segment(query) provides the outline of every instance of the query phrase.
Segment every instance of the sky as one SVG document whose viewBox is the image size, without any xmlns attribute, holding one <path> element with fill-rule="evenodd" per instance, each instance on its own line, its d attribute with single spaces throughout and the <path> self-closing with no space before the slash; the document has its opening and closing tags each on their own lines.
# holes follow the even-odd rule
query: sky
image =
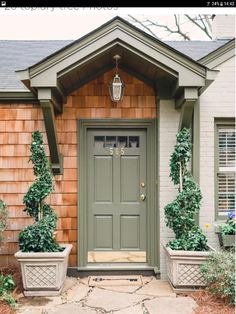
<svg viewBox="0 0 236 314">
<path fill-rule="evenodd" d="M 164 24 L 169 23 L 173 23 L 173 14 L 194 14 L 198 13 L 209 14 L 231 14 L 235 12 L 228 8 L 224 8 L 216 10 L 205 8 L 170 8 L 166 9 L 158 8 L 110 8 L 106 7 L 98 8 L 48 8 L 0 8 L 0 40 L 4 39 L 6 40 L 17 39 L 21 40 L 60 39 L 77 39 L 118 15 L 124 18 L 130 14 L 140 19 L 145 15 L 154 20 L 157 18 L 159 22 Z M 206 40 L 207 38 L 201 32 L 188 24 L 183 26 L 190 33 L 192 40 Z M 159 36 L 163 39 L 178 39 L 178 37 L 167 38 L 162 31 Z"/>
</svg>

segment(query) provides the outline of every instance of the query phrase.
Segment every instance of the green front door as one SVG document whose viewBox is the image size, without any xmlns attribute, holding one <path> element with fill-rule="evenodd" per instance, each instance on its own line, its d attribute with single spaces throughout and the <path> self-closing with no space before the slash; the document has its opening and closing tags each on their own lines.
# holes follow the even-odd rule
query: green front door
<svg viewBox="0 0 236 314">
<path fill-rule="evenodd" d="M 87 134 L 87 202 L 88 232 L 87 236 L 88 240 L 88 262 L 146 262 L 146 214 L 147 210 L 146 205 L 146 184 L 147 180 L 146 167 L 146 130 L 142 129 L 90 129 Z"/>
</svg>

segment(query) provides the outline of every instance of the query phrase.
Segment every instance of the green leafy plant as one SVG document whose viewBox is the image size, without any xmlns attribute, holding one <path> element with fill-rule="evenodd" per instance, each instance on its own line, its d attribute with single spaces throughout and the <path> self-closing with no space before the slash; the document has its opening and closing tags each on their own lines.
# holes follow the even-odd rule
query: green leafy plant
<svg viewBox="0 0 236 314">
<path fill-rule="evenodd" d="M 20 249 L 24 252 L 53 252 L 62 251 L 63 249 L 55 240 L 53 234 L 56 228 L 57 216 L 54 211 L 44 200 L 53 190 L 53 178 L 48 160 L 45 153 L 43 138 L 39 131 L 35 131 L 32 135 L 31 150 L 30 148 L 31 153 L 30 160 L 33 164 L 33 169 L 36 180 L 30 187 L 23 200 L 25 207 L 24 211 L 34 219 L 33 225 L 28 226 L 21 231 L 19 235 L 19 241 Z"/>
<path fill-rule="evenodd" d="M 12 275 L 0 275 L 0 301 L 4 301 L 7 303 L 11 306 L 15 306 L 16 304 L 16 302 L 10 292 L 16 287 L 15 283 L 12 277 Z"/>
<path fill-rule="evenodd" d="M 205 264 L 202 265 L 200 269 L 206 281 L 210 291 L 215 295 L 222 298 L 226 299 L 229 303 L 235 303 L 235 256 L 234 252 L 222 251 L 220 252 L 215 252 L 211 253 Z"/>
<path fill-rule="evenodd" d="M 235 220 L 235 214 L 233 213 L 229 213 L 227 218 L 226 223 L 225 223 L 220 226 L 220 231 L 222 235 L 235 235 L 235 227 L 236 229 Z"/>
<path fill-rule="evenodd" d="M 8 213 L 6 204 L 1 200 L 0 201 L 0 244 L 2 243 L 3 239 L 3 233 L 7 226 L 7 221 Z"/>
<path fill-rule="evenodd" d="M 207 239 L 200 228 L 195 224 L 195 215 L 199 212 L 202 195 L 198 186 L 194 181 L 192 176 L 188 168 L 191 157 L 191 151 L 192 145 L 190 139 L 190 133 L 188 129 L 184 128 L 176 135 L 177 141 L 170 160 L 170 176 L 174 184 L 178 186 L 178 195 L 174 201 L 166 206 L 164 210 L 165 212 L 166 225 L 174 231 L 176 239 L 171 241 L 167 244 L 170 248 L 176 250 L 199 251 L 203 251 L 207 250 Z"/>
<path fill-rule="evenodd" d="M 16 302 L 14 298 L 12 296 L 10 292 L 11 290 L 15 288 L 15 284 L 13 279 L 11 275 L 4 275 L 0 274 L 0 301 L 3 301 L 7 303 L 11 306 L 15 306 Z M 2 244 L 4 239 L 3 234 L 3 233 L 7 226 L 7 221 L 8 215 L 7 206 L 1 199 L 0 202 L 0 245 Z"/>
</svg>

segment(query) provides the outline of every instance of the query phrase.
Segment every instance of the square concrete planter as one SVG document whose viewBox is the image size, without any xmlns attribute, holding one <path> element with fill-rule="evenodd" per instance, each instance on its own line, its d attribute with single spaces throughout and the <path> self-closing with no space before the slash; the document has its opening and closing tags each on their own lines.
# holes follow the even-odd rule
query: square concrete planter
<svg viewBox="0 0 236 314">
<path fill-rule="evenodd" d="M 210 253 L 211 253 L 215 250 L 209 246 L 209 251 L 193 251 L 173 250 L 170 248 L 163 245 L 166 254 L 167 272 L 167 276 L 173 287 L 177 291 L 186 290 L 190 290 L 199 287 L 205 287 L 206 283 L 204 278 L 200 270 L 201 265 L 205 262 Z"/>
<path fill-rule="evenodd" d="M 235 235 L 227 235 L 219 234 L 220 238 L 221 238 L 220 241 L 221 242 L 223 247 L 226 248 L 230 248 L 235 246 Z"/>
<path fill-rule="evenodd" d="M 24 290 L 24 296 L 53 296 L 60 295 L 66 277 L 68 262 L 69 255 L 72 248 L 72 244 L 63 244 L 63 247 L 65 247 L 64 251 L 60 252 L 26 252 L 18 251 L 15 256 L 21 266 L 21 270 Z"/>
</svg>

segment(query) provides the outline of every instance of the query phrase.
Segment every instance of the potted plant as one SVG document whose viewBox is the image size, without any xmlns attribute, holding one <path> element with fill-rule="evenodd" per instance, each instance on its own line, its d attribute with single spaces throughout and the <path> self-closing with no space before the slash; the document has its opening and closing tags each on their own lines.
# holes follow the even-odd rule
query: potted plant
<svg viewBox="0 0 236 314">
<path fill-rule="evenodd" d="M 33 164 L 33 171 L 36 179 L 30 187 L 23 200 L 27 214 L 31 216 L 33 220 L 33 224 L 28 226 L 21 231 L 19 235 L 19 242 L 20 250 L 15 255 L 21 266 L 22 277 L 24 289 L 25 296 L 46 296 L 59 295 L 61 291 L 66 275 L 69 254 L 72 248 L 72 244 L 64 244 L 61 246 L 55 241 L 54 232 L 56 227 L 57 217 L 54 211 L 44 200 L 53 190 L 53 178 L 48 160 L 45 153 L 43 138 L 39 131 L 35 131 L 32 135 L 31 150 L 30 160 Z"/>
<path fill-rule="evenodd" d="M 218 233 L 220 245 L 225 248 L 230 248 L 235 246 L 235 226 L 236 228 L 235 221 L 235 213 L 231 212 L 229 214 L 228 212 L 228 217 L 225 223 L 222 224 L 218 226 Z"/>
<path fill-rule="evenodd" d="M 202 195 L 198 186 L 194 181 L 189 169 L 189 163 L 191 159 L 191 151 L 192 145 L 190 139 L 190 133 L 188 129 L 184 128 L 177 135 L 177 141 L 172 155 L 170 161 L 170 176 L 173 182 L 178 188 L 178 193 L 175 200 L 164 208 L 166 225 L 174 231 L 175 235 L 175 239 L 168 242 L 164 247 L 167 258 L 167 275 L 174 288 L 185 288 L 205 286 L 205 280 L 200 270 L 201 264 L 205 261 L 211 250 L 207 244 L 207 239 L 200 228 L 196 225 L 195 218 L 197 213 L 199 212 Z"/>
</svg>

